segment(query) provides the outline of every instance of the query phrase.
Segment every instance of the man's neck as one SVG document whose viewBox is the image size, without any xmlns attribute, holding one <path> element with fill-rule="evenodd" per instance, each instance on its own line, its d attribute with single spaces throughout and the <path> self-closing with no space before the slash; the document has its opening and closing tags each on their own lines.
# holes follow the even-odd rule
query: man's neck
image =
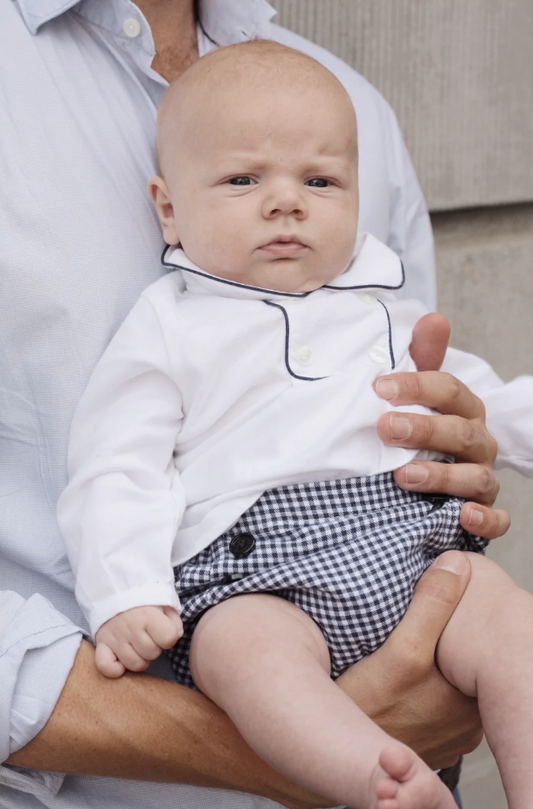
<svg viewBox="0 0 533 809">
<path fill-rule="evenodd" d="M 170 82 L 198 59 L 198 46 L 197 42 L 194 0 L 135 0 L 136 4 L 144 15 L 151 28 L 155 46 L 156 54 L 152 63 L 152 68 Z"/>
</svg>

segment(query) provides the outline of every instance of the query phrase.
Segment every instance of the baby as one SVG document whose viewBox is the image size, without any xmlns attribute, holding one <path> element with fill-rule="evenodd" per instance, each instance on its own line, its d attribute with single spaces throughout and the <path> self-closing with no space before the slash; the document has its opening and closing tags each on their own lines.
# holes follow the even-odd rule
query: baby
<svg viewBox="0 0 533 809">
<path fill-rule="evenodd" d="M 481 554 L 485 543 L 459 527 L 460 500 L 431 501 L 396 488 L 391 471 L 415 457 L 414 451 L 382 446 L 375 431 L 378 417 L 393 407 L 376 396 L 371 385 L 382 372 L 415 370 L 409 354 L 412 327 L 422 313 L 421 305 L 393 298 L 404 279 L 400 260 L 371 236 L 358 235 L 357 124 L 351 100 L 335 77 L 309 57 L 266 41 L 223 48 L 199 60 L 169 88 L 161 104 L 156 141 L 161 175 L 150 180 L 150 191 L 168 246 L 163 263 L 174 271 L 146 290 L 111 343 L 95 371 L 74 418 L 69 455 L 70 483 L 60 500 L 58 514 L 77 580 L 77 596 L 96 638 L 96 665 L 110 678 L 141 669 L 167 648 L 179 682 L 195 685 L 227 712 L 252 748 L 275 769 L 336 802 L 364 809 L 453 809 L 451 793 L 413 752 L 384 733 L 336 686 L 333 677 L 380 645 L 403 615 L 418 578 L 439 553 L 452 547 L 471 552 L 473 579 L 438 644 L 438 665 L 448 680 L 465 694 L 478 698 L 486 734 L 499 764 L 511 809 L 530 807 L 533 785 L 530 757 L 533 747 L 533 599 Z M 458 368 L 479 361 L 461 354 Z"/>
</svg>

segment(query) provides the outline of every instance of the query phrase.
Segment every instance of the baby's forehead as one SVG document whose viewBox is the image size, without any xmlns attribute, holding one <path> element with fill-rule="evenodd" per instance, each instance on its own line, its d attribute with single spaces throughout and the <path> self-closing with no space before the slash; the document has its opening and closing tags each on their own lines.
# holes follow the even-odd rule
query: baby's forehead
<svg viewBox="0 0 533 809">
<path fill-rule="evenodd" d="M 215 108 L 231 117 L 232 110 L 243 106 L 243 99 L 250 98 L 256 103 L 258 99 L 270 100 L 273 122 L 278 118 L 275 102 L 283 97 L 297 99 L 304 91 L 311 104 L 315 95 L 317 104 L 335 105 L 345 110 L 352 119 L 355 129 L 355 116 L 351 100 L 339 80 L 320 63 L 302 53 L 270 41 L 253 41 L 218 49 L 198 60 L 170 85 L 162 100 L 158 118 L 157 147 L 160 160 L 164 148 L 171 137 L 175 137 L 178 127 L 182 132 L 198 130 Z"/>
</svg>

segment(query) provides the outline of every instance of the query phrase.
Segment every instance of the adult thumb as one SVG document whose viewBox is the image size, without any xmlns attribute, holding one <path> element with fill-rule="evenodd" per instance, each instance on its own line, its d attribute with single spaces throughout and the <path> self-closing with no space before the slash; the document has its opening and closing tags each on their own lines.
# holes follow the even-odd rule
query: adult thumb
<svg viewBox="0 0 533 809">
<path fill-rule="evenodd" d="M 429 313 L 418 320 L 414 327 L 410 349 L 410 353 L 418 371 L 438 371 L 444 359 L 450 336 L 451 327 L 448 321 L 444 316 L 437 313 Z"/>
<path fill-rule="evenodd" d="M 389 638 L 395 648 L 402 651 L 407 665 L 416 663 L 422 667 L 433 664 L 436 647 L 442 633 L 464 593 L 470 579 L 471 568 L 468 556 L 458 551 L 447 551 L 439 556 L 424 574 L 416 585 L 412 599 L 406 613 Z"/>
</svg>

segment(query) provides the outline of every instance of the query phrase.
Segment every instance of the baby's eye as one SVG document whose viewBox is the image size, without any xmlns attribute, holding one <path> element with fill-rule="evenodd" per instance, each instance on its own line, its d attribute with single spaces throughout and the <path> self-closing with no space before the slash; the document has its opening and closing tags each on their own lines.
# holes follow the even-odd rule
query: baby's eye
<svg viewBox="0 0 533 809">
<path fill-rule="evenodd" d="M 241 186 L 250 185 L 254 183 L 254 181 L 251 177 L 247 176 L 238 176 L 230 179 L 229 182 L 231 184 Z"/>
<path fill-rule="evenodd" d="M 324 188 L 329 186 L 329 181 L 324 178 L 313 178 L 306 182 L 307 186 L 320 188 Z"/>
</svg>

